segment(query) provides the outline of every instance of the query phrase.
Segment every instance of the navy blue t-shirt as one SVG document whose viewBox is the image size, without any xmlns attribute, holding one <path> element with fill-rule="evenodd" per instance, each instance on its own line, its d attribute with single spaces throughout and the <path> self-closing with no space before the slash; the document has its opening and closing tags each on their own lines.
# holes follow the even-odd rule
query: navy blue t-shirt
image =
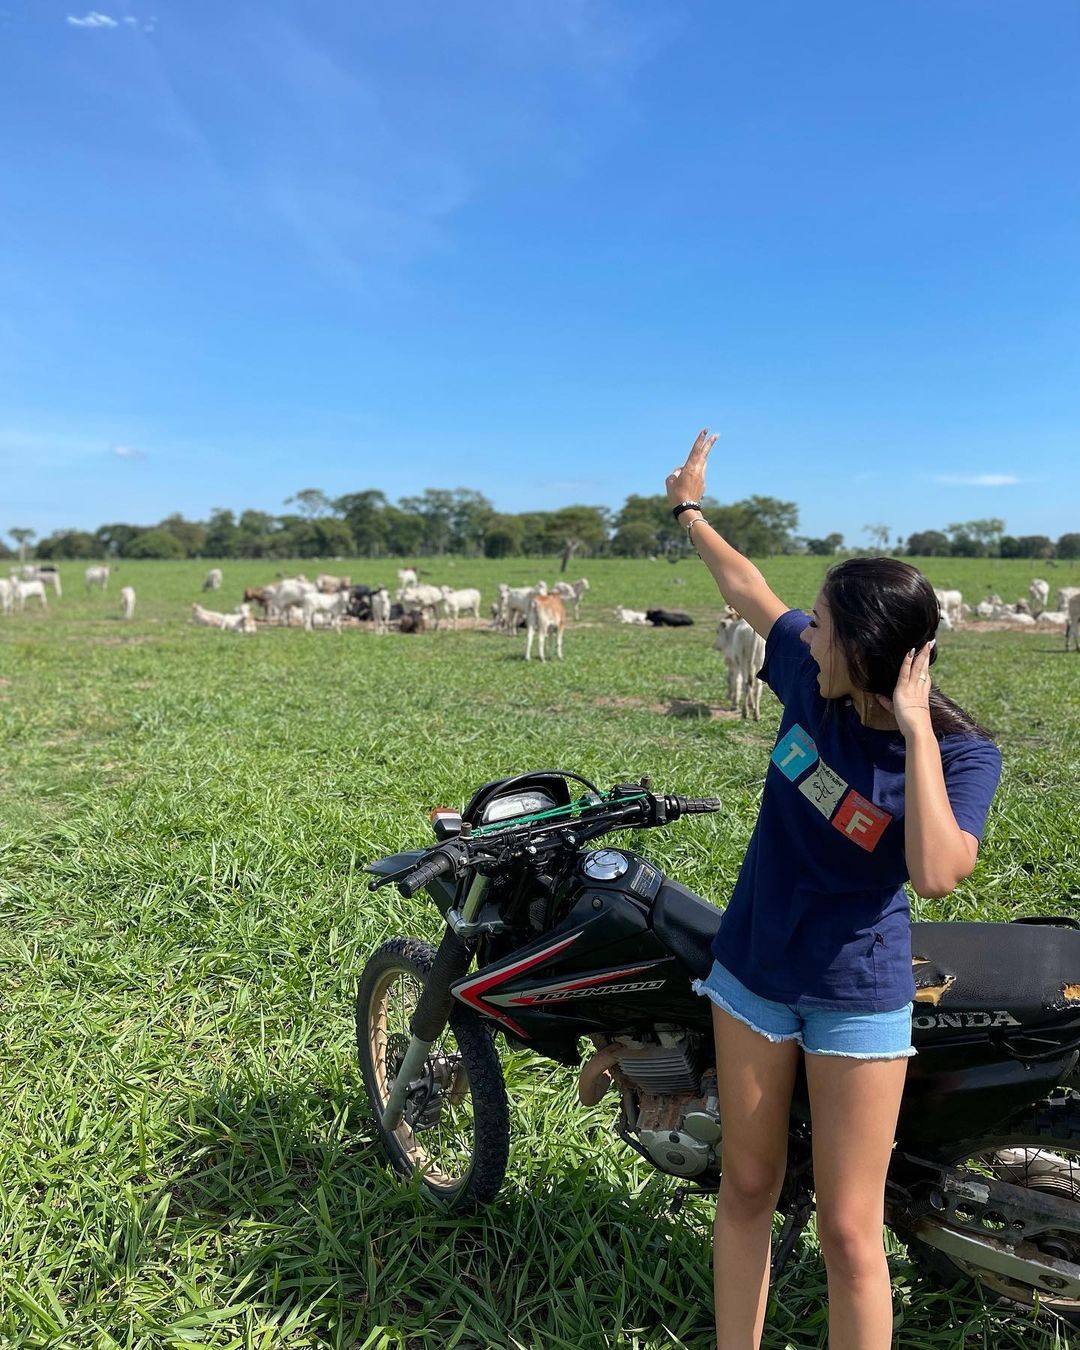
<svg viewBox="0 0 1080 1350">
<path fill-rule="evenodd" d="M 712 947 L 714 957 L 752 992 L 774 1001 L 856 1012 L 894 1011 L 914 999 L 904 836 L 905 743 L 900 732 L 866 728 L 848 700 L 823 700 L 817 685 L 818 667 L 800 636 L 810 619 L 803 611 L 790 610 L 777 619 L 768 636 L 762 676 L 785 707 L 767 772 L 760 811 L 744 862 Z M 976 735 L 946 735 L 939 742 L 947 793 L 958 827 L 981 839 L 987 812 L 1001 774 L 1001 755 L 994 743 Z"/>
</svg>

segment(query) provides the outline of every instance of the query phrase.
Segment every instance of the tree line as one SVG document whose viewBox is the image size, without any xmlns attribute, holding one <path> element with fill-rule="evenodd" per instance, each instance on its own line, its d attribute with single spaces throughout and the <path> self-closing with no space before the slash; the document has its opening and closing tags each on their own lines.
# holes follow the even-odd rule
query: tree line
<svg viewBox="0 0 1080 1350">
<path fill-rule="evenodd" d="M 449 554 L 494 558 L 562 555 L 564 566 L 573 556 L 676 557 L 690 551 L 685 531 L 673 518 L 664 495 L 628 495 L 621 508 L 576 504 L 549 511 L 500 513 L 483 494 L 471 488 L 435 489 L 392 502 L 376 488 L 332 497 L 315 488 L 305 488 L 286 500 L 284 513 L 215 508 L 204 522 L 173 514 L 154 524 L 111 523 L 91 531 L 59 530 L 35 542 L 35 531 L 21 527 L 8 530 L 22 558 L 31 550 L 41 560 L 123 557 L 132 559 L 243 558 L 429 557 Z M 872 551 L 927 557 L 1080 558 L 1080 533 L 1066 533 L 1055 541 L 1044 535 L 1006 535 L 1004 520 L 993 518 L 957 523 L 896 538 L 887 523 L 863 527 Z M 829 557 L 845 551 L 845 540 L 838 531 L 819 538 L 800 535 L 797 504 L 757 494 L 729 504 L 706 498 L 702 505 L 706 515 L 732 545 L 747 555 L 810 554 Z M 0 556 L 13 553 L 0 542 Z"/>
</svg>

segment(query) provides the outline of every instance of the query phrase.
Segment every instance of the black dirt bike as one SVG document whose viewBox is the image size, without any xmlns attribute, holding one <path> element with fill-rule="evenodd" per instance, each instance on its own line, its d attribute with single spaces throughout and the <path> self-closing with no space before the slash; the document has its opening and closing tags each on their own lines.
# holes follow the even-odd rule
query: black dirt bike
<svg viewBox="0 0 1080 1350">
<path fill-rule="evenodd" d="M 406 899 L 425 888 L 447 923 L 439 946 L 399 936 L 378 947 L 363 971 L 356 1005 L 360 1066 L 380 1139 L 392 1164 L 447 1210 L 464 1211 L 491 1202 L 502 1183 L 508 1160 L 509 1114 L 496 1038 L 578 1069 L 583 1038 L 593 1050 L 578 1079 L 581 1101 L 593 1105 L 613 1083 L 618 1093 L 617 1135 L 659 1170 L 688 1182 L 680 1194 L 716 1192 L 723 1163 L 710 1004 L 691 990 L 691 978 L 706 976 L 720 912 L 631 849 L 585 846 L 614 831 L 666 825 L 683 815 L 717 811 L 720 802 L 654 794 L 648 778 L 604 792 L 569 771 L 545 770 L 487 783 L 461 812 L 433 812 L 435 844 L 372 862 L 372 890 L 394 883 Z M 1030 918 L 1007 923 L 914 923 L 915 1055 L 910 1061 L 886 1192 L 886 1220 L 920 1264 L 951 1285 L 966 1277 L 1015 1304 L 1037 1303 L 1080 1326 L 1080 923 L 1071 918 Z M 799 1076 L 792 1105 L 788 1169 L 777 1210 L 785 1217 L 772 1262 L 778 1274 L 813 1210 L 810 1120 L 804 1074 Z"/>
</svg>

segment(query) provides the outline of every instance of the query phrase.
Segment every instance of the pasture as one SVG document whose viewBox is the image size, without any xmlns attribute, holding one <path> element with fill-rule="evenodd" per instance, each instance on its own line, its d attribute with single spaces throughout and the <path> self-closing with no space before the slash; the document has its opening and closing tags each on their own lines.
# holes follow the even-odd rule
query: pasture
<svg viewBox="0 0 1080 1350">
<path fill-rule="evenodd" d="M 370 897 L 360 869 L 367 859 L 427 839 L 430 806 L 461 803 L 479 782 L 528 767 L 570 767 L 604 784 L 650 772 L 658 789 L 723 797 L 724 813 L 646 835 L 642 850 L 694 889 L 722 904 L 750 833 L 779 706 L 766 690 L 760 724 L 669 717 L 671 699 L 721 703 L 724 673 L 712 646 L 717 594 L 701 563 L 575 561 L 565 576 L 590 578 L 580 623 L 568 625 L 564 662 L 523 663 L 524 642 L 477 628 L 412 636 L 268 629 L 244 638 L 188 623 L 208 563 L 123 563 L 105 595 L 82 593 L 82 564 L 62 564 L 64 598 L 0 621 L 0 723 L 6 755 L 0 786 L 0 1102 L 0 1345 L 68 1350 L 509 1347 L 580 1350 L 711 1346 L 710 1205 L 694 1200 L 674 1220 L 667 1211 L 674 1188 L 611 1136 L 612 1106 L 577 1107 L 571 1072 L 518 1054 L 507 1059 L 513 1118 L 511 1169 L 499 1201 L 478 1219 L 436 1216 L 388 1173 L 377 1150 L 355 1062 L 351 1002 L 366 953 L 394 932 L 434 936 L 433 910 L 388 891 Z M 920 917 L 1004 919 L 1026 913 L 1080 912 L 1080 655 L 1063 653 L 1061 632 L 994 632 L 973 624 L 942 637 L 935 679 L 998 735 L 1006 765 L 977 872 L 955 896 L 916 906 Z M 1064 1347 L 1064 1331 L 922 1281 L 897 1243 L 891 1253 L 899 1345 L 940 1350 Z M 824 1270 L 811 1229 L 773 1295 L 765 1346 L 824 1347 Z M 1037 574 L 1056 586 L 1080 584 L 1080 565 L 944 559 L 924 563 L 935 584 L 1014 600 Z M 481 588 L 558 579 L 553 560 L 465 561 L 430 562 L 431 581 Z M 810 605 L 826 560 L 784 557 L 762 564 L 771 584 L 791 604 Z M 313 564 L 223 562 L 224 588 L 206 603 L 233 609 L 243 588 Z M 616 626 L 612 606 L 687 608 L 699 624 L 679 631 Z M 358 582 L 392 584 L 397 562 L 329 564 Z M 137 589 L 136 619 L 119 619 L 120 585 Z"/>
</svg>

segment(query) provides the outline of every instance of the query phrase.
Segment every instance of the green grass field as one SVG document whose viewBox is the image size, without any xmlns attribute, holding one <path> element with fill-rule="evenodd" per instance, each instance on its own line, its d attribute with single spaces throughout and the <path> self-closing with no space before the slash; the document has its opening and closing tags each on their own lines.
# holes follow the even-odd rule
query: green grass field
<svg viewBox="0 0 1080 1350">
<path fill-rule="evenodd" d="M 507 1061 L 514 1134 L 510 1173 L 499 1201 L 480 1219 L 436 1216 L 388 1172 L 377 1149 L 355 1062 L 351 1002 L 366 954 L 391 933 L 436 934 L 432 911 L 386 890 L 369 896 L 360 868 L 367 859 L 427 839 L 427 810 L 505 772 L 558 764 L 607 784 L 648 771 L 661 790 L 722 796 L 725 812 L 648 837 L 649 856 L 695 889 L 723 903 L 751 830 L 779 706 L 766 691 L 760 724 L 668 717 L 671 698 L 720 703 L 725 680 L 712 644 L 716 589 L 696 559 L 681 564 L 592 561 L 570 569 L 593 582 L 561 663 L 523 664 L 523 642 L 480 630 L 405 636 L 267 629 L 247 638 L 194 627 L 187 620 L 207 563 L 124 563 L 105 594 L 83 595 L 80 564 L 61 566 L 67 593 L 47 610 L 0 618 L 0 721 L 6 754 L 0 788 L 0 1093 L 0 1346 L 85 1349 L 260 1347 L 539 1347 L 566 1350 L 711 1346 L 710 1205 L 691 1201 L 675 1221 L 667 1213 L 674 1188 L 611 1136 L 612 1106 L 576 1107 L 572 1073 L 518 1054 Z M 936 680 L 998 734 L 1006 764 L 977 873 L 953 897 L 918 907 L 922 917 L 1003 919 L 1026 913 L 1080 912 L 1080 656 L 1063 652 L 1061 632 L 987 632 L 974 625 L 942 638 Z M 922 1281 L 898 1244 L 891 1251 L 899 1346 L 955 1350 L 1066 1346 L 1064 1331 Z M 811 1230 L 773 1295 L 766 1346 L 825 1347 L 824 1272 Z M 1080 585 L 1080 566 L 950 559 L 926 562 L 934 583 L 1015 599 L 1034 575 Z M 460 585 L 556 579 L 553 562 L 432 562 L 432 580 Z M 810 605 L 825 563 L 792 557 L 763 564 L 772 586 L 793 604 Z M 657 631 L 614 625 L 612 605 L 685 607 L 701 621 L 694 629 Z M 225 589 L 209 602 L 230 609 L 242 590 L 294 567 L 256 562 L 224 563 Z M 397 563 L 330 565 L 359 581 L 392 582 Z M 117 591 L 127 581 L 139 595 L 135 621 L 120 621 Z"/>
</svg>

